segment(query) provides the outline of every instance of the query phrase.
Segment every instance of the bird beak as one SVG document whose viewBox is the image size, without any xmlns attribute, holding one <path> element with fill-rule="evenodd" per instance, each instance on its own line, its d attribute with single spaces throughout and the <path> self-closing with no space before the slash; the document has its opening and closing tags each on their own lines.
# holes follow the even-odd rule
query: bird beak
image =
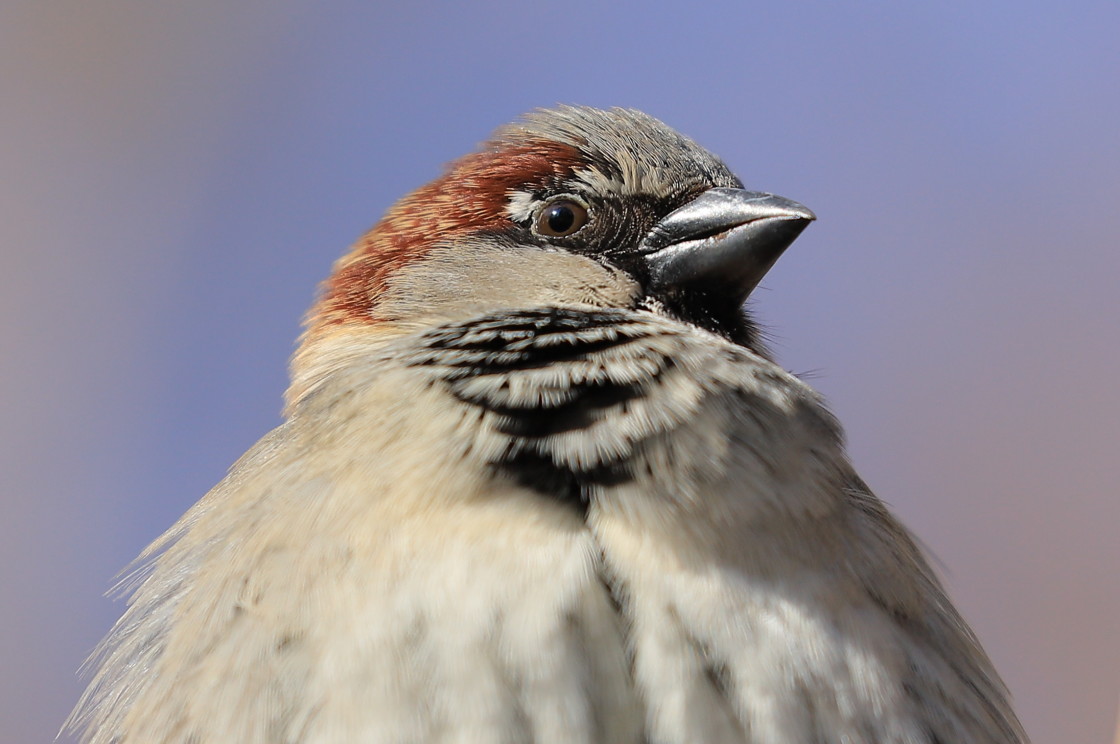
<svg viewBox="0 0 1120 744">
<path fill-rule="evenodd" d="M 712 188 L 668 215 L 655 225 L 642 244 L 640 251 L 648 267 L 651 293 L 688 289 L 716 292 L 743 302 L 784 251 L 815 217 L 814 213 L 801 204 L 775 195 L 730 188 Z"/>
</svg>

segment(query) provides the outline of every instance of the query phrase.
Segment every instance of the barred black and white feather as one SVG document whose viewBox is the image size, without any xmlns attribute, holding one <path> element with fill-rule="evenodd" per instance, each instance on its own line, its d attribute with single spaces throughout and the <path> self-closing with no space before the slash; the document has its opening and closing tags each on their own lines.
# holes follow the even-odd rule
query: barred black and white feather
<svg viewBox="0 0 1120 744">
<path fill-rule="evenodd" d="M 859 479 L 845 455 L 840 428 L 813 390 L 758 352 L 753 326 L 738 306 L 712 307 L 705 291 L 664 298 L 644 266 L 652 251 L 643 240 L 655 223 L 663 228 L 707 188 L 727 192 L 738 183 L 724 165 L 651 118 L 633 112 L 562 109 L 501 132 L 495 143 L 404 201 L 336 267 L 295 360 L 286 421 L 237 462 L 226 478 L 150 548 L 128 609 L 101 648 L 94 678 L 72 721 L 90 744 L 437 744 L 1016 744 L 1027 742 L 997 675 L 908 533 Z M 555 194 L 574 195 L 591 210 L 591 233 L 545 240 L 531 223 Z M 687 224 L 681 241 L 745 241 L 737 227 L 697 233 Z"/>
</svg>

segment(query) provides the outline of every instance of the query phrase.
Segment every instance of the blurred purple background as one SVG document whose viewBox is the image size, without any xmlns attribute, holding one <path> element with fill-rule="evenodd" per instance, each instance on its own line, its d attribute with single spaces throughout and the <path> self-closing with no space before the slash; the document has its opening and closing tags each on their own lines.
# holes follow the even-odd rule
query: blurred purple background
<svg viewBox="0 0 1120 744">
<path fill-rule="evenodd" d="M 724 157 L 750 186 L 804 201 L 820 218 L 775 268 L 755 303 L 784 365 L 812 378 L 845 423 L 859 470 L 939 558 L 952 592 L 1005 676 L 1036 744 L 1112 742 L 1120 682 L 1120 239 L 1120 3 L 706 3 L 477 3 L 460 7 L 295 0 L 157 3 L 8 0 L 0 11 L 0 234 L 3 238 L 0 463 L 0 741 L 45 741 L 53 736 L 82 688 L 74 670 L 124 607 L 102 597 L 114 574 L 222 476 L 227 466 L 276 422 L 299 319 L 332 262 L 390 203 L 522 111 L 559 102 L 635 106 L 660 117 Z"/>
</svg>

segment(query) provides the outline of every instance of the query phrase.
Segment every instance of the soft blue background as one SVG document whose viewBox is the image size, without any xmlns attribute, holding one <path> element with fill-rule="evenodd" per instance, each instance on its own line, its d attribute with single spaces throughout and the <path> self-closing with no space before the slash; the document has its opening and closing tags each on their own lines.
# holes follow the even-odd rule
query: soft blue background
<svg viewBox="0 0 1120 744">
<path fill-rule="evenodd" d="M 805 202 L 821 217 L 777 266 L 755 302 L 785 366 L 811 376 L 845 422 L 859 469 L 939 557 L 952 591 L 1004 674 L 1036 744 L 1111 742 L 1120 687 L 1120 392 L 1120 40 L 1120 5 L 1115 2 L 779 3 L 481 3 L 454 5 L 256 0 L 143 3 L 120 0 L 8 0 L 0 10 L 0 330 L 0 532 L 0 741 L 33 742 L 51 738 L 81 689 L 73 671 L 123 607 L 101 597 L 115 572 L 211 486 L 238 455 L 277 422 L 286 364 L 302 313 L 335 257 L 394 200 L 523 110 L 559 102 L 636 106 L 662 118 L 723 156 L 750 185 Z"/>
</svg>

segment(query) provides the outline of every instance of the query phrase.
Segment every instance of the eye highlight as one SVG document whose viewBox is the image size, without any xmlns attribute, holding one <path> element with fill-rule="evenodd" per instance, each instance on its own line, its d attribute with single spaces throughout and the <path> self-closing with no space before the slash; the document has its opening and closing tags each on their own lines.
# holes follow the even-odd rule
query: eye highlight
<svg viewBox="0 0 1120 744">
<path fill-rule="evenodd" d="M 538 211 L 534 221 L 533 231 L 540 235 L 550 237 L 566 237 L 572 235 L 580 229 L 588 222 L 589 216 L 587 207 L 583 204 L 570 197 L 560 197 L 545 203 Z"/>
</svg>

